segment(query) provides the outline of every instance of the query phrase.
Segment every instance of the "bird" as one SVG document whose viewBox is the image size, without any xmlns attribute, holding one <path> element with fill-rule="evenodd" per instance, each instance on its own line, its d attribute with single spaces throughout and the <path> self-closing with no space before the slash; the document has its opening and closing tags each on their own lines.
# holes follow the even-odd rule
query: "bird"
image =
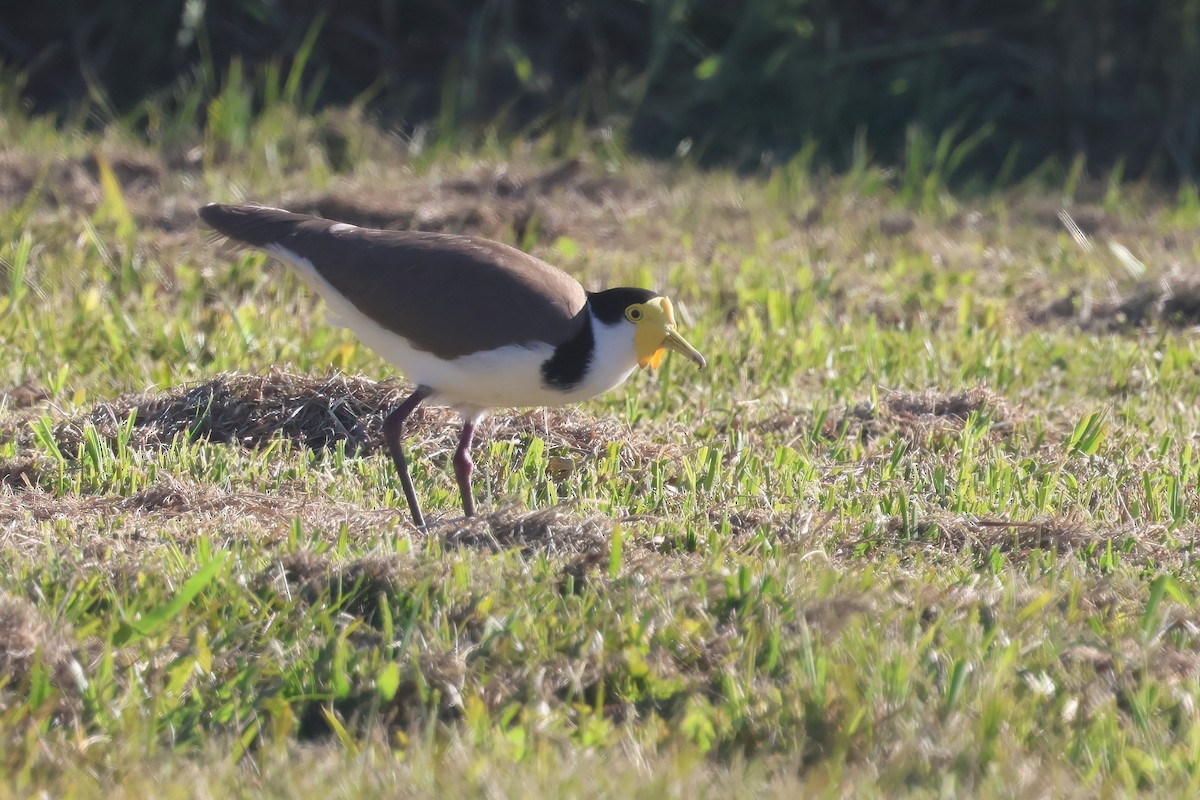
<svg viewBox="0 0 1200 800">
<path fill-rule="evenodd" d="M 490 239 L 450 233 L 372 229 L 266 206 L 211 203 L 199 209 L 200 220 L 232 242 L 264 251 L 289 266 L 370 349 L 398 368 L 416 389 L 385 417 L 382 431 L 415 526 L 427 527 L 401 444 L 405 422 L 422 402 L 453 407 L 463 420 L 453 464 L 465 517 L 476 516 L 471 481 L 474 466 L 470 452 L 478 423 L 495 408 L 558 406 L 582 401 L 617 387 L 638 368 L 658 368 L 667 350 L 681 353 L 703 369 L 707 359 L 680 334 L 670 299 L 656 292 L 631 286 L 589 292 L 569 274 L 519 249 Z"/>
</svg>

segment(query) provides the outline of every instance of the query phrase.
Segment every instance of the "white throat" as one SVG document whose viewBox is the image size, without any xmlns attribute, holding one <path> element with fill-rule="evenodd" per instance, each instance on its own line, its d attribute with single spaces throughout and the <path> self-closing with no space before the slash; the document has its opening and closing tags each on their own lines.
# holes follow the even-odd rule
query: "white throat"
<svg viewBox="0 0 1200 800">
<path fill-rule="evenodd" d="M 589 307 L 594 341 L 592 357 L 582 381 L 563 395 L 565 402 L 573 402 L 596 396 L 618 386 L 625 381 L 638 365 L 634 338 L 636 326 L 623 319 L 611 324 L 600 321 Z"/>
</svg>

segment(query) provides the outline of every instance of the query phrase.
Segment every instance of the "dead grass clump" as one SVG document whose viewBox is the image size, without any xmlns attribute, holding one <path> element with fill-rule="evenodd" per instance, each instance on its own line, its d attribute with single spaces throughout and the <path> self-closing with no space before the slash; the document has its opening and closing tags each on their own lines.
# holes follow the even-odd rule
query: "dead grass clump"
<svg viewBox="0 0 1200 800">
<path fill-rule="evenodd" d="M 173 172 L 156 153 L 109 144 L 82 157 L 47 159 L 43 155 L 12 149 L 0 153 L 0 206 L 21 204 L 35 193 L 41 210 L 65 209 L 90 215 L 101 205 L 103 196 L 100 153 L 119 184 L 130 213 L 138 220 L 145 234 L 154 229 L 176 233 L 195 228 L 195 200 L 163 190 Z M 140 244 L 156 242 L 154 238 L 143 236 Z"/>
<path fill-rule="evenodd" d="M 334 714 L 347 722 L 345 728 L 357 727 L 378 713 L 378 723 L 371 723 L 386 730 L 406 732 L 422 728 L 434 722 L 449 725 L 461 719 L 463 704 L 463 689 L 467 679 L 467 669 L 462 653 L 424 650 L 412 661 L 402 664 L 399 684 L 390 700 L 382 701 L 374 688 L 358 691 L 332 701 Z M 329 723 L 329 699 L 297 701 L 299 708 L 297 738 L 305 742 L 334 740 L 339 735 Z"/>
<path fill-rule="evenodd" d="M 51 165 L 45 175 L 44 182 L 33 187 L 34 191 L 41 189 L 52 208 L 79 209 L 89 214 L 95 211 L 101 201 L 102 193 L 101 187 L 91 176 L 81 162 L 75 159 L 60 159 Z"/>
<path fill-rule="evenodd" d="M 912 231 L 915 227 L 915 220 L 911 215 L 905 212 L 895 212 L 886 214 L 880 218 L 879 223 L 880 232 L 886 236 L 891 237 L 902 236 Z"/>
<path fill-rule="evenodd" d="M 61 693 L 57 712 L 71 716 L 78 710 L 78 696 L 85 686 L 83 672 L 66 635 L 59 628 L 48 621 L 27 601 L 0 591 L 0 676 L 7 679 L 5 688 L 0 693 L 0 709 L 6 705 L 4 694 L 10 691 L 27 692 L 32 681 L 40 679 L 36 673 L 40 669 L 53 687 Z"/>
<path fill-rule="evenodd" d="M 275 564 L 260 576 L 259 584 L 272 586 L 278 594 L 289 596 L 303 596 L 326 583 L 331 567 L 331 557 L 326 553 L 320 553 L 309 550 L 298 550 L 281 555 Z"/>
<path fill-rule="evenodd" d="M 413 561 L 411 557 L 395 554 L 364 557 L 352 560 L 344 564 L 333 573 L 333 577 L 346 591 L 352 588 L 375 603 L 381 595 L 394 595 L 403 583 L 402 579 L 412 573 Z"/>
<path fill-rule="evenodd" d="M 986 420 L 991 434 L 1007 437 L 1013 430 L 1013 413 L 1002 397 L 981 386 L 956 393 L 945 393 L 930 389 L 917 394 L 896 392 L 883 399 L 879 406 L 864 402 L 849 410 L 839 418 L 830 418 L 825 423 L 824 432 L 827 437 L 835 439 L 845 436 L 857 438 L 865 444 L 878 437 L 893 433 L 917 444 L 924 444 L 959 435 L 973 415 Z"/>
<path fill-rule="evenodd" d="M 634 430 L 620 417 L 596 418 L 572 406 L 510 413 L 501 412 L 488 419 L 486 428 L 480 432 L 479 439 L 489 441 L 507 440 L 519 442 L 535 437 L 544 439 L 547 449 L 566 449 L 588 459 L 603 456 L 612 442 L 622 443 L 618 457 L 622 469 L 638 469 L 654 461 L 678 458 L 688 437 L 681 433 L 677 435 L 670 432 L 654 435 L 649 431 Z M 572 461 L 559 459 L 550 464 L 552 471 L 566 472 L 574 468 Z M 456 426 L 452 425 L 447 429 L 447 437 L 456 436 Z M 446 443 L 453 447 L 451 438 Z"/>
<path fill-rule="evenodd" d="M 345 611 L 373 623 L 377 622 L 380 604 L 400 592 L 412 576 L 414 565 L 413 558 L 396 554 L 358 558 L 338 564 L 329 555 L 300 550 L 283 554 L 275 564 L 260 576 L 257 584 L 275 594 L 301 600 L 310 605 L 318 603 L 342 604 Z"/>
<path fill-rule="evenodd" d="M 1081 549 L 1097 543 L 1100 537 L 1086 530 L 1074 520 L 1053 518 L 1026 522 L 1018 522 L 1006 520 L 980 519 L 971 522 L 971 546 L 977 550 L 996 548 L 1003 552 L 1029 552 L 1035 550 L 1071 551 Z"/>
<path fill-rule="evenodd" d="M 109 147 L 103 154 L 104 160 L 121 185 L 123 192 L 131 194 L 138 194 L 151 191 L 157 191 L 167 174 L 167 168 L 163 161 L 151 151 L 140 149 L 120 149 Z M 97 153 L 90 153 L 82 159 L 82 165 L 92 180 L 100 182 L 100 163 Z"/>
<path fill-rule="evenodd" d="M 1137 284 L 1122 295 L 1103 300 L 1093 298 L 1090 292 L 1071 288 L 1067 294 L 1035 308 L 1029 315 L 1029 319 L 1036 324 L 1073 323 L 1084 329 L 1109 332 L 1155 326 L 1183 328 L 1200 325 L 1200 273 L 1166 275 L 1156 280 Z"/>
<path fill-rule="evenodd" d="M 90 510 L 93 504 L 89 502 L 82 502 L 80 498 L 59 498 L 33 484 L 24 491 L 16 492 L 0 492 L 0 524 L 19 523 L 29 520 L 36 522 L 47 521 L 57 518 L 83 516 Z"/>
<path fill-rule="evenodd" d="M 1111 680 L 1115 675 L 1115 653 L 1090 644 L 1079 643 L 1067 646 L 1062 651 L 1059 656 L 1060 661 L 1065 665 L 1071 667 L 1080 667 Z"/>
<path fill-rule="evenodd" d="M 0 460 L 0 485 L 22 489 L 28 489 L 36 485 L 40 474 L 39 463 L 37 459 L 28 458 L 26 459 Z"/>
<path fill-rule="evenodd" d="M 80 160 L 63 158 L 49 161 L 42 156 L 17 149 L 6 149 L 0 155 L 0 202 L 13 206 L 26 202 L 31 193 L 37 192 L 51 207 L 80 208 L 90 212 L 96 207 L 101 193 L 98 184 L 90 175 Z"/>
<path fill-rule="evenodd" d="M 827 634 L 839 633 L 853 618 L 876 611 L 874 599 L 865 594 L 858 596 L 836 596 L 811 602 L 803 607 L 803 618 L 806 625 L 820 630 Z"/>
<path fill-rule="evenodd" d="M 391 194 L 376 196 L 368 192 L 344 192 L 334 191 L 297 205 L 295 209 L 298 213 L 310 213 L 329 219 L 369 228 L 406 230 L 415 227 L 417 213 L 410 205 L 400 202 Z"/>
<path fill-rule="evenodd" d="M 1081 701 L 1071 711 L 1072 715 L 1091 716 L 1112 702 L 1130 724 L 1141 714 L 1136 710 L 1143 702 L 1139 697 L 1148 681 L 1161 682 L 1169 686 L 1193 683 L 1200 675 L 1200 655 L 1193 649 L 1170 644 L 1165 640 L 1158 640 L 1149 651 L 1141 640 L 1126 638 L 1115 647 L 1103 648 L 1087 644 L 1076 644 L 1064 648 L 1059 658 L 1065 673 L 1060 679 L 1060 691 L 1068 691 Z M 1190 701 L 1164 710 L 1169 715 L 1190 715 L 1194 713 Z"/>
<path fill-rule="evenodd" d="M 280 436 L 314 450 L 330 449 L 341 441 L 351 455 L 369 455 L 383 448 L 382 422 L 408 392 L 402 385 L 340 374 L 316 378 L 273 369 L 268 375 L 221 374 L 207 381 L 162 392 L 126 396 L 97 407 L 56 427 L 60 449 L 69 457 L 77 453 L 86 427 L 92 425 L 105 437 L 115 441 L 132 413 L 131 446 L 146 448 L 169 447 L 176 437 L 251 447 L 261 446 Z M 666 436 L 661 442 L 649 436 L 638 436 L 618 419 L 598 420 L 574 408 L 556 408 L 492 416 L 479 434 L 480 440 L 543 438 L 549 448 L 566 448 L 584 457 L 600 457 L 612 441 L 622 441 L 621 465 L 631 468 L 676 454 L 678 442 Z M 427 452 L 451 452 L 455 446 L 460 425 L 453 410 L 423 406 L 406 425 L 405 438 L 409 446 L 419 445 Z M 572 469 L 569 459 L 562 459 L 561 470 Z M 14 435 L 30 437 L 30 431 L 18 429 Z"/>
<path fill-rule="evenodd" d="M 224 491 L 217 487 L 184 482 L 167 475 L 148 487 L 126 497 L 116 498 L 97 498 L 98 501 L 107 501 L 115 511 L 173 516 L 185 514 L 210 514 L 218 512 L 233 512 L 242 516 L 253 516 L 261 518 L 271 516 L 287 517 L 296 510 L 285 498 L 255 493 L 239 493 Z"/>
<path fill-rule="evenodd" d="M 924 516 L 914 526 L 897 517 L 886 522 L 885 535 L 892 540 L 909 540 L 916 546 L 941 553 L 956 553 L 966 550 L 984 554 L 994 549 L 1003 553 L 1024 556 L 1036 550 L 1064 552 L 1084 552 L 1099 553 L 1110 547 L 1116 556 L 1123 559 L 1146 559 L 1161 565 L 1186 561 L 1200 540 L 1200 531 L 1194 528 L 1169 530 L 1165 524 L 1147 525 L 1130 524 L 1102 529 L 1090 528 L 1076 517 L 1055 517 L 1025 521 L 960 516 L 947 513 L 934 513 Z M 861 543 L 878 546 L 878 539 Z"/>
<path fill-rule="evenodd" d="M 726 517 L 734 536 L 737 537 L 749 535 L 766 526 L 775 524 L 778 520 L 778 515 L 768 509 L 760 507 L 749 507 L 729 512 L 724 509 L 715 509 L 709 513 L 709 521 L 715 527 L 720 526 Z"/>
<path fill-rule="evenodd" d="M 61 495 L 42 490 L 31 481 L 19 495 L 0 495 L 0 523 L 31 519 L 36 522 L 57 519 L 87 520 L 99 516 L 109 518 L 118 514 L 145 516 L 151 515 L 170 518 L 184 515 L 211 516 L 230 513 L 238 517 L 253 516 L 261 518 L 274 514 L 282 520 L 293 518 L 288 514 L 296 510 L 294 506 L 279 498 L 259 494 L 226 492 L 214 487 L 186 483 L 168 476 L 129 496 Z M 18 464 L 13 467 L 14 471 L 22 469 L 24 465 Z"/>
<path fill-rule="evenodd" d="M 0 152 L 0 202 L 7 204 L 17 204 L 23 202 L 33 187 L 37 176 L 37 166 L 27 155 L 13 150 L 6 149 Z"/>
<path fill-rule="evenodd" d="M 569 514 L 562 505 L 526 512 L 509 507 L 489 514 L 468 519 L 462 518 L 436 524 L 430 532 L 442 536 L 448 545 L 482 548 L 499 551 L 507 549 L 536 550 L 566 557 L 571 560 L 588 559 L 601 556 L 606 560 L 611 552 L 612 519 L 599 515 L 580 517 Z"/>
<path fill-rule="evenodd" d="M 1200 675 L 1200 654 L 1194 650 L 1170 646 L 1166 646 L 1159 650 L 1149 664 L 1149 671 L 1156 678 L 1172 684 L 1177 684 L 1187 682 L 1194 682 Z"/>
<path fill-rule="evenodd" d="M 922 544 L 942 551 L 959 552 L 969 549 L 978 552 L 990 552 L 993 548 L 1002 552 L 1026 554 L 1035 550 L 1071 551 L 1083 548 L 1101 541 L 1101 537 L 1087 530 L 1073 520 L 1062 518 L 1028 521 L 971 518 L 947 514 L 937 514 L 923 518 L 912 528 L 901 518 L 893 518 L 888 521 L 886 531 L 889 538 L 916 537 Z"/>
<path fill-rule="evenodd" d="M 1034 200 L 1028 207 L 1019 210 L 1021 216 L 1034 225 L 1056 233 L 1066 228 L 1075 238 L 1120 234 L 1125 228 L 1117 217 L 1096 206 L 1090 205 L 1074 205 L 1068 213 L 1060 203 L 1041 200 Z"/>
<path fill-rule="evenodd" d="M 283 541 L 298 519 L 306 530 L 323 532 L 332 537 L 343 535 L 376 535 L 399 527 L 410 529 L 406 513 L 392 508 L 370 509 L 301 494 L 266 495 L 261 493 L 229 491 L 167 477 L 129 496 L 57 495 L 33 485 L 24 491 L 0 491 L 0 526 L 11 526 L 11 534 L 0 527 L 0 543 L 12 549 L 38 549 L 42 537 L 29 535 L 29 522 L 64 521 L 72 525 L 92 528 L 87 539 L 102 551 L 111 545 L 118 551 L 133 547 L 140 551 L 191 535 L 196 528 L 221 531 L 218 538 L 242 536 L 248 523 L 257 526 L 257 536 L 267 541 Z M 107 533 L 97 533 L 93 528 L 99 520 Z"/>
<path fill-rule="evenodd" d="M 23 409 L 31 407 L 51 398 L 51 394 L 48 389 L 35 379 L 30 379 L 17 386 L 0 392 L 0 409 L 4 408 Z"/>
<path fill-rule="evenodd" d="M 909 417 L 926 417 L 949 418 L 960 422 L 965 421 L 970 415 L 998 405 L 996 397 L 986 390 L 977 388 L 949 395 L 944 395 L 934 392 L 927 392 L 920 394 L 895 394 L 888 398 L 886 403 L 890 411 L 898 416 Z"/>
<path fill-rule="evenodd" d="M 76 525 L 94 525 L 97 520 L 103 520 L 108 525 L 116 522 L 116 517 L 128 517 L 121 523 L 136 537 L 155 542 L 158 537 L 145 537 L 140 534 L 154 527 L 146 524 L 147 519 L 167 520 L 188 515 L 209 519 L 248 516 L 253 504 L 238 495 L 228 495 L 222 498 L 220 492 L 202 487 L 193 487 L 167 479 L 129 497 L 112 496 L 58 495 L 32 484 L 21 492 L 0 492 L 0 525 L 14 525 L 17 531 L 27 531 L 27 521 L 36 523 L 60 520 Z M 15 545 L 0 531 L 0 541 L 10 548 Z M 280 523 L 283 526 L 283 510 L 279 509 Z M 268 504 L 271 498 L 263 498 Z"/>
<path fill-rule="evenodd" d="M 177 436 L 222 443 L 234 443 L 249 447 L 261 446 L 280 435 L 313 449 L 329 448 L 344 441 L 348 452 L 372 451 L 379 444 L 383 418 L 399 401 L 404 391 L 399 386 L 341 374 L 316 378 L 274 370 L 266 376 L 225 373 L 199 384 L 184 386 L 161 393 L 149 393 L 122 397 L 60 425 L 55 433 L 65 453 L 74 453 L 83 439 L 83 428 L 90 424 L 107 437 L 114 439 L 132 413 L 134 446 L 168 447 Z"/>
<path fill-rule="evenodd" d="M 201 509 L 211 509 L 214 505 L 213 491 L 198 485 L 189 485 L 168 477 L 118 502 L 124 509 L 150 512 L 159 511 L 174 513 L 181 513 Z"/>
</svg>

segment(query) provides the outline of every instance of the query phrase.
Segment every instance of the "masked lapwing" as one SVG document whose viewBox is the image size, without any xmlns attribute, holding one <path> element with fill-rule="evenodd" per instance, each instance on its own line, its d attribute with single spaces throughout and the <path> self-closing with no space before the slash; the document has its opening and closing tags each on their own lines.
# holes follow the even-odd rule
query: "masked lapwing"
<svg viewBox="0 0 1200 800">
<path fill-rule="evenodd" d="M 470 450 L 477 423 L 493 408 L 555 406 L 582 401 L 619 386 L 638 367 L 658 367 L 667 349 L 677 351 L 704 368 L 706 359 L 678 332 L 671 301 L 655 292 L 637 288 L 614 288 L 590 293 L 565 272 L 506 244 L 465 235 L 370 229 L 268 207 L 210 204 L 199 210 L 204 222 L 235 242 L 261 249 L 287 264 L 368 347 L 397 367 L 417 388 L 384 419 L 383 431 L 415 525 L 426 527 L 400 442 L 405 421 L 424 400 L 455 408 L 464 422 L 453 462 L 465 515 L 475 515 Z"/>
</svg>

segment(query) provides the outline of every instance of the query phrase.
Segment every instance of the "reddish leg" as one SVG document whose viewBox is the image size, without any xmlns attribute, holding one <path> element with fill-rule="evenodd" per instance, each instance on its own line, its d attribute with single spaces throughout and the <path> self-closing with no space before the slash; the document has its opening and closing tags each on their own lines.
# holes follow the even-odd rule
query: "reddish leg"
<svg viewBox="0 0 1200 800">
<path fill-rule="evenodd" d="M 454 467 L 459 488 L 464 512 L 466 517 L 475 517 L 475 508 L 471 485 L 471 476 L 473 469 L 473 464 L 470 454 L 470 450 L 475 430 L 475 423 L 472 419 L 464 423 L 458 447 L 453 458 Z"/>
<path fill-rule="evenodd" d="M 414 524 L 419 528 L 425 528 L 425 522 L 423 517 L 401 445 L 402 432 L 404 423 L 421 402 L 431 394 L 431 388 L 419 385 L 416 390 L 395 410 L 385 420 L 383 426 L 383 434 L 399 476 Z"/>
</svg>

